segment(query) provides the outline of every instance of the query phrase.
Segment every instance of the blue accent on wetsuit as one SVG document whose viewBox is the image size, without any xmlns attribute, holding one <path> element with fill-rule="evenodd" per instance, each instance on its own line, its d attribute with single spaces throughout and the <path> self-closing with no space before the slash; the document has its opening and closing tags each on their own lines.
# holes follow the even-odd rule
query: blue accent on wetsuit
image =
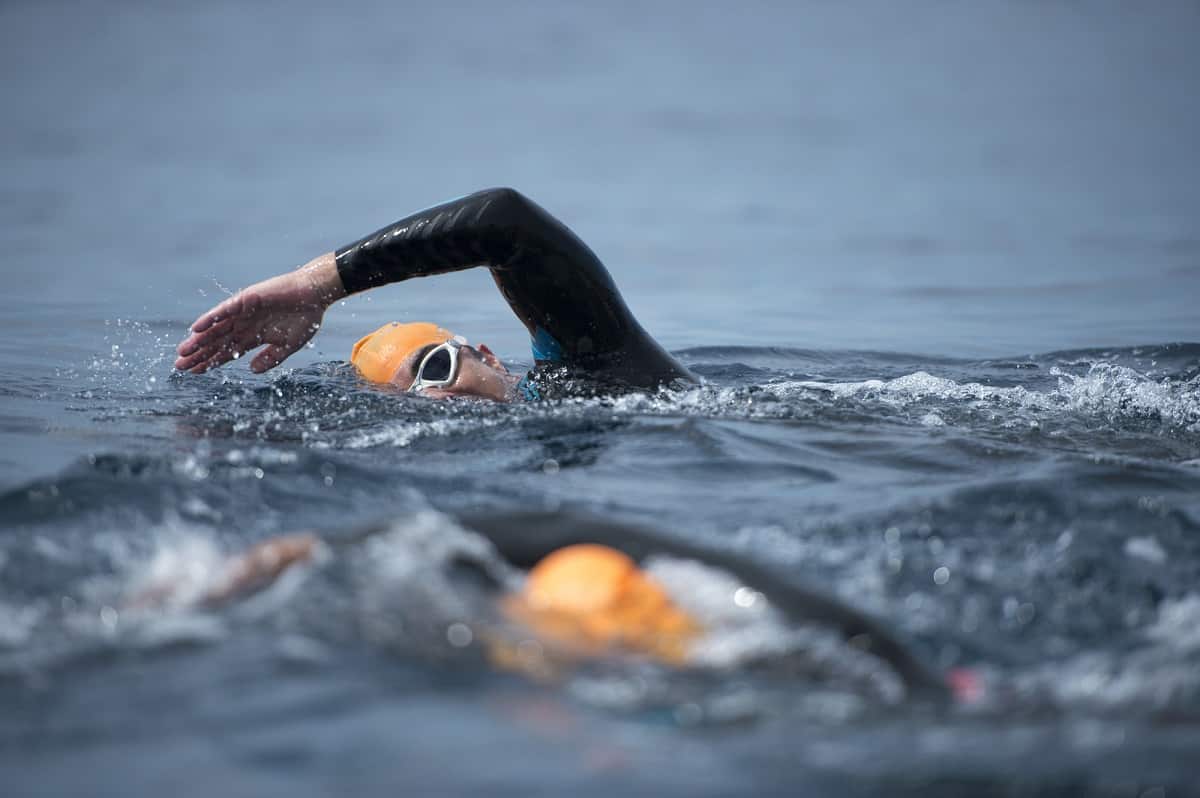
<svg viewBox="0 0 1200 798">
<path fill-rule="evenodd" d="M 565 358 L 560 344 L 552 335 L 539 325 L 536 329 L 531 341 L 532 354 L 536 362 L 562 362 Z"/>
</svg>

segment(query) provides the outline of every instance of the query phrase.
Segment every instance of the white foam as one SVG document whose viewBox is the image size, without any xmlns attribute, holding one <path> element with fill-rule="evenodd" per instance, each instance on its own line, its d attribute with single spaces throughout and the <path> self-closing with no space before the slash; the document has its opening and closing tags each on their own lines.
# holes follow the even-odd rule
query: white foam
<svg viewBox="0 0 1200 798">
<path fill-rule="evenodd" d="M 350 437 L 340 445 L 348 449 L 365 449 L 386 446 L 398 448 L 408 447 L 417 440 L 430 437 L 446 437 L 459 434 L 467 434 L 483 428 L 493 427 L 503 423 L 504 419 L 493 416 L 477 416 L 470 418 L 446 418 L 429 421 L 389 423 L 380 428 L 356 433 Z"/>
<path fill-rule="evenodd" d="M 966 402 L 976 406 L 985 405 L 1037 411 L 1062 411 L 1113 418 L 1152 418 L 1193 432 L 1200 431 L 1200 378 L 1184 382 L 1152 379 L 1132 369 L 1108 363 L 1092 364 L 1086 375 L 1072 375 L 1053 368 L 1050 373 L 1058 377 L 1058 387 L 1048 392 L 1032 391 L 1022 387 L 996 387 L 973 382 L 961 383 L 921 371 L 888 380 L 876 379 L 854 382 L 793 381 L 767 385 L 765 390 L 782 398 L 792 398 L 815 391 L 840 399 L 874 400 L 901 406 L 931 399 Z"/>
<path fill-rule="evenodd" d="M 1134 558 L 1141 559 L 1156 565 L 1162 565 L 1166 560 L 1168 556 L 1155 537 L 1134 537 L 1126 540 L 1124 547 L 1124 551 L 1126 555 Z"/>
<path fill-rule="evenodd" d="M 454 623 L 473 622 L 491 614 L 490 597 L 468 589 L 455 578 L 451 566 L 455 561 L 470 561 L 508 588 L 519 586 L 520 577 L 485 538 L 464 529 L 448 516 L 432 510 L 423 510 L 396 522 L 387 530 L 369 538 L 361 549 L 355 551 L 352 569 L 356 582 L 357 612 L 365 632 L 376 641 L 389 642 L 408 635 L 417 626 L 427 629 L 441 626 L 441 633 L 431 635 L 444 643 L 446 630 Z"/>
<path fill-rule="evenodd" d="M 1034 669 L 1017 677 L 1015 683 L 1026 692 L 1049 695 L 1059 704 L 1105 710 L 1134 710 L 1149 711 L 1168 708 L 1182 702 L 1193 703 L 1200 694 L 1200 668 L 1195 667 L 1200 652 L 1200 594 L 1190 594 L 1179 599 L 1165 600 L 1160 604 L 1157 619 L 1145 629 L 1147 645 L 1127 653 L 1090 652 Z"/>
<path fill-rule="evenodd" d="M 727 572 L 696 561 L 655 555 L 646 561 L 645 570 L 664 587 L 681 608 L 697 619 L 704 629 L 704 634 L 691 644 L 688 656 L 690 664 L 704 668 L 731 670 L 751 663 L 793 658 L 818 671 L 874 686 L 885 701 L 897 701 L 903 694 L 902 684 L 884 663 L 847 645 L 835 630 L 812 625 L 797 625 L 772 606 L 768 598 Z"/>
<path fill-rule="evenodd" d="M 39 607 L 31 605 L 18 606 L 0 602 L 0 647 L 17 648 L 23 646 L 31 637 L 35 628 L 45 615 L 44 611 Z"/>
<path fill-rule="evenodd" d="M 1145 631 L 1148 637 L 1178 652 L 1200 652 L 1200 594 L 1189 594 L 1177 600 L 1163 600 L 1158 609 L 1158 619 Z"/>
<path fill-rule="evenodd" d="M 143 562 L 130 564 L 128 583 L 130 596 L 149 595 L 161 597 L 161 606 L 177 608 L 193 606 L 203 598 L 222 573 L 226 559 L 212 538 L 199 533 L 174 533 L 161 539 L 151 556 Z"/>
</svg>

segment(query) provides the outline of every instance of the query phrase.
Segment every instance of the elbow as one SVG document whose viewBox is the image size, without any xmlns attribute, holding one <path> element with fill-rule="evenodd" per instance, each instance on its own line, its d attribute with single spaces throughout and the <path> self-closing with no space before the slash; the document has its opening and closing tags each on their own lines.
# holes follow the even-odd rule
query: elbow
<svg viewBox="0 0 1200 798">
<path fill-rule="evenodd" d="M 548 216 L 547 212 L 515 188 L 507 187 L 496 187 L 477 192 L 476 196 L 485 204 L 481 214 L 488 224 L 507 228 L 530 229 L 545 223 Z"/>
</svg>

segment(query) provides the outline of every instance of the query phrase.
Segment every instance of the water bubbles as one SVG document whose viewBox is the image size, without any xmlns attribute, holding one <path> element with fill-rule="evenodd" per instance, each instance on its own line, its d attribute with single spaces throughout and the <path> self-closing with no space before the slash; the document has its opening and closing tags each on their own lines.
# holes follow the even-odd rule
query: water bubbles
<svg viewBox="0 0 1200 798">
<path fill-rule="evenodd" d="M 1124 553 L 1130 557 L 1143 560 L 1154 565 L 1161 565 L 1167 561 L 1167 554 L 1154 536 L 1129 538 L 1124 545 Z"/>
<path fill-rule="evenodd" d="M 560 469 L 560 465 L 557 460 L 548 457 L 542 464 L 541 468 L 543 472 L 548 475 L 553 475 L 559 473 Z"/>
<path fill-rule="evenodd" d="M 761 599 L 762 595 L 757 591 L 745 586 L 741 586 L 734 591 L 733 598 L 733 603 L 739 607 L 746 608 L 751 607 Z"/>
<path fill-rule="evenodd" d="M 901 533 L 899 528 L 895 526 L 889 526 L 884 533 L 884 539 L 886 544 L 890 546 L 894 546 L 899 545 Z"/>
<path fill-rule="evenodd" d="M 1036 614 L 1036 608 L 1032 603 L 1026 602 L 1022 602 L 1013 596 L 1005 597 L 1002 607 L 1004 616 L 1007 622 L 1022 626 L 1026 625 L 1032 621 Z"/>
<path fill-rule="evenodd" d="M 471 644 L 474 636 L 470 628 L 465 623 L 457 622 L 449 625 L 446 632 L 447 640 L 451 646 L 458 648 L 462 648 Z"/>
<path fill-rule="evenodd" d="M 101 623 L 105 630 L 111 632 L 115 630 L 119 621 L 119 613 L 114 607 L 106 605 L 99 610 L 99 618 Z"/>
<path fill-rule="evenodd" d="M 7 648 L 16 648 L 26 644 L 45 613 L 34 605 L 15 606 L 0 602 L 0 649 Z"/>
<path fill-rule="evenodd" d="M 944 566 L 940 566 L 933 571 L 933 580 L 936 585 L 943 586 L 948 583 L 950 576 L 950 570 Z"/>
</svg>

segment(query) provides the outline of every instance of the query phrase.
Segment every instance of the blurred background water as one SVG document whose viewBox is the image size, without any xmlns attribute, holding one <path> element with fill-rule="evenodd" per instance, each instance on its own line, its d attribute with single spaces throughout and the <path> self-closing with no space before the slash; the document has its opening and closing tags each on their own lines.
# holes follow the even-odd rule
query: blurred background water
<svg viewBox="0 0 1200 798">
<path fill-rule="evenodd" d="M 0 3 L 0 266 L 6 282 L 0 310 L 0 597 L 5 659 L 3 762 L 21 788 L 132 793 L 208 774 L 257 793 L 338 793 L 406 785 L 425 793 L 522 789 L 538 767 L 547 790 L 633 786 L 658 794 L 759 787 L 1013 790 L 1007 775 L 1027 765 L 1029 791 L 1180 789 L 1198 733 L 1195 664 L 1200 326 L 1199 5 L 1049 2 L 555 3 L 73 3 Z M 277 531 L 402 517 L 417 505 L 445 512 L 536 507 L 638 521 L 788 567 L 898 625 L 931 660 L 989 666 L 1033 696 L 1072 673 L 1049 722 L 1036 712 L 952 728 L 903 714 L 847 727 L 806 716 L 709 736 L 579 708 L 568 695 L 489 678 L 438 679 L 367 637 L 342 651 L 302 602 L 269 612 L 271 634 L 257 617 L 163 656 L 108 637 L 89 579 L 127 577 L 168 539 L 198 535 L 231 550 Z M 491 185 L 514 185 L 564 220 L 601 255 L 642 324 L 711 381 L 696 393 L 548 412 L 417 407 L 364 389 L 336 367 L 357 337 L 386 321 L 432 318 L 521 362 L 527 339 L 482 269 L 391 287 L 340 303 L 311 347 L 274 375 L 250 377 L 240 365 L 193 381 L 170 377 L 171 352 L 190 321 L 230 291 L 303 262 L 427 204 Z M 939 593 L 930 572 L 990 566 Z M 305 645 L 321 647 L 320 668 L 292 673 Z M 64 620 L 66 598 L 93 622 L 81 633 Z M 328 575 L 319 587 L 341 598 L 359 593 Z M 543 736 L 518 747 L 513 724 Z M 1177 647 L 1144 648 L 1156 629 Z"/>
</svg>

